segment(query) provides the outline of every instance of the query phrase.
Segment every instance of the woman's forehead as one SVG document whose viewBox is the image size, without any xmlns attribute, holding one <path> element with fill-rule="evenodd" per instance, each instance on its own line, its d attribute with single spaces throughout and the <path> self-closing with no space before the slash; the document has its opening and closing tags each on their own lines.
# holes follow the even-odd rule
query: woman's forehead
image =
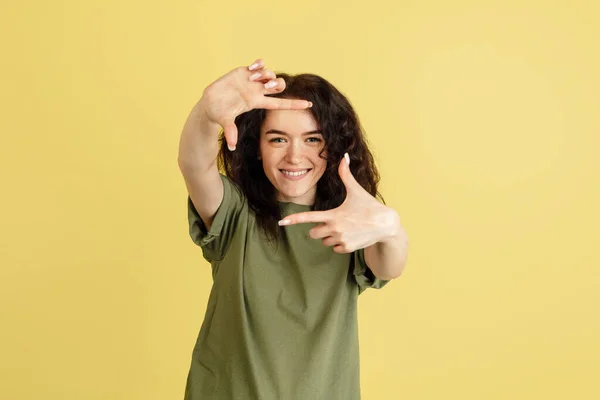
<svg viewBox="0 0 600 400">
<path fill-rule="evenodd" d="M 262 131 L 265 132 L 272 129 L 288 133 L 289 134 L 301 134 L 306 132 L 318 130 L 318 123 L 310 111 L 306 110 L 268 110 L 262 125 Z"/>
</svg>

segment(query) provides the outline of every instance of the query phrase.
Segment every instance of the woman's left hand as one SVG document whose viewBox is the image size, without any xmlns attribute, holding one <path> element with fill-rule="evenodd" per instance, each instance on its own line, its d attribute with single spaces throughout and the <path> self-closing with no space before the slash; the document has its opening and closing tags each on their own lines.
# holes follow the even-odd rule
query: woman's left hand
<svg viewBox="0 0 600 400">
<path fill-rule="evenodd" d="M 349 157 L 340 162 L 338 171 L 347 192 L 346 200 L 337 208 L 325 211 L 315 211 L 292 214 L 279 221 L 279 225 L 291 225 L 301 223 L 322 223 L 310 230 L 309 235 L 315 239 L 321 239 L 324 246 L 332 246 L 335 253 L 350 253 L 356 250 L 364 248 L 389 238 L 393 237 L 401 231 L 400 219 L 397 213 L 392 209 L 380 203 L 355 180 L 349 168 Z"/>
</svg>

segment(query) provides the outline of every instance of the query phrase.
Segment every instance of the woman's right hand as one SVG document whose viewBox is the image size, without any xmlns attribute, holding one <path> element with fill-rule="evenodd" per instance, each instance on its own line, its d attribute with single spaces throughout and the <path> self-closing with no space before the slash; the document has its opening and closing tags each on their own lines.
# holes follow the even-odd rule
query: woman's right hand
<svg viewBox="0 0 600 400">
<path fill-rule="evenodd" d="M 311 107 L 312 103 L 305 100 L 288 99 L 269 97 L 265 95 L 283 92 L 286 86 L 285 81 L 281 78 L 277 78 L 274 72 L 266 68 L 262 59 L 258 59 L 251 66 L 237 68 L 215 81 L 206 88 L 200 101 L 203 113 L 210 122 L 218 124 L 223 128 L 226 141 L 230 150 L 235 150 L 238 137 L 238 131 L 234 121 L 237 116 L 254 109 L 266 109 L 270 110 L 285 109 L 294 109 L 301 110 Z"/>
</svg>

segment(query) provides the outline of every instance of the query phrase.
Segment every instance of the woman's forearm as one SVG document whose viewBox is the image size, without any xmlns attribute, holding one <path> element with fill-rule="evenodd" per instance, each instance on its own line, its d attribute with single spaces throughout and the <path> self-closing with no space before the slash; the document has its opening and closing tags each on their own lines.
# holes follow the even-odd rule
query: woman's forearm
<svg viewBox="0 0 600 400">
<path fill-rule="evenodd" d="M 203 106 L 203 98 L 194 107 L 190 113 L 185 124 L 180 138 L 178 158 L 178 162 L 179 166 L 182 171 L 206 171 L 215 163 L 218 153 L 218 135 L 221 129 L 220 125 L 210 122 L 205 114 Z"/>
<path fill-rule="evenodd" d="M 385 237 L 376 243 L 365 248 L 364 250 L 365 260 L 368 266 L 377 278 L 385 280 L 389 280 L 399 277 L 403 271 L 407 260 L 408 244 L 408 237 L 403 227 L 401 226 L 399 217 L 397 217 L 394 229 L 391 234 Z"/>
</svg>

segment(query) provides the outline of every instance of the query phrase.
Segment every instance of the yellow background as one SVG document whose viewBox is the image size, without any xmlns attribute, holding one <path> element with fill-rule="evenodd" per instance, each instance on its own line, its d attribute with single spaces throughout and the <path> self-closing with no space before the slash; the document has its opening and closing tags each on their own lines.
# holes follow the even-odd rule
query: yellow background
<svg viewBox="0 0 600 400">
<path fill-rule="evenodd" d="M 411 241 L 408 267 L 403 276 L 380 291 L 369 291 L 359 298 L 363 399 L 600 399 L 600 271 L 600 252 L 595 248 L 600 238 L 600 117 L 600 12 L 596 1 L 313 1 L 76 1 L 58 1 L 4 2 L 1 12 L 0 229 L 0 399 L 181 399 L 191 355 L 211 284 L 209 268 L 187 234 L 185 188 L 176 163 L 179 135 L 186 116 L 206 85 L 229 70 L 263 56 L 276 71 L 320 73 L 348 95 L 362 119 L 382 173 L 382 191 L 389 205 L 398 210 Z"/>
</svg>

